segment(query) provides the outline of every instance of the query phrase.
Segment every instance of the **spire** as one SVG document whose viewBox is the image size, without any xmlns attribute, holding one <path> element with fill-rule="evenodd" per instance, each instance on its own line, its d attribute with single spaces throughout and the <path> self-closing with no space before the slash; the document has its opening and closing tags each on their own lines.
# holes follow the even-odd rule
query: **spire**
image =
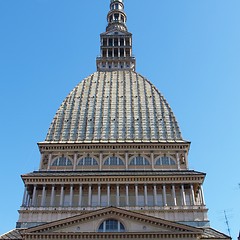
<svg viewBox="0 0 240 240">
<path fill-rule="evenodd" d="M 122 0 L 111 0 L 110 6 L 110 10 L 107 16 L 108 25 L 106 29 L 106 31 L 114 30 L 127 31 L 126 23 L 127 17 L 124 11 L 124 1 Z"/>
<path fill-rule="evenodd" d="M 101 41 L 101 52 L 100 57 L 97 58 L 96 62 L 98 71 L 126 70 L 135 70 L 135 59 L 132 55 L 132 34 L 128 30 L 126 25 L 127 17 L 124 11 L 124 0 L 110 0 L 110 9 L 107 15 L 108 24 L 106 28 L 106 32 L 105 32 L 100 35 Z"/>
</svg>

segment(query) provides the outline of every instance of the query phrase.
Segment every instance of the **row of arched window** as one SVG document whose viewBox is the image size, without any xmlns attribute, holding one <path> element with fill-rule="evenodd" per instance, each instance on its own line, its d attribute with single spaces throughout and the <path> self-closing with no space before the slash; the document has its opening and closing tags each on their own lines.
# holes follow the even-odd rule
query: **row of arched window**
<svg viewBox="0 0 240 240">
<path fill-rule="evenodd" d="M 150 165 L 150 164 L 149 160 L 142 156 L 136 156 L 132 158 L 131 157 L 129 165 L 132 166 L 145 166 Z M 168 156 L 161 156 L 163 157 L 159 157 L 155 162 L 155 165 L 160 166 L 176 165 L 176 163 L 174 159 Z M 124 164 L 123 160 L 120 158 L 116 156 L 112 156 L 108 158 L 104 161 L 103 165 L 108 166 L 123 166 Z M 98 161 L 95 158 L 87 156 L 80 159 L 77 164 L 79 166 L 94 166 L 98 165 Z M 52 166 L 72 166 L 73 164 L 71 160 L 69 158 L 65 157 L 58 157 L 53 161 Z"/>
</svg>

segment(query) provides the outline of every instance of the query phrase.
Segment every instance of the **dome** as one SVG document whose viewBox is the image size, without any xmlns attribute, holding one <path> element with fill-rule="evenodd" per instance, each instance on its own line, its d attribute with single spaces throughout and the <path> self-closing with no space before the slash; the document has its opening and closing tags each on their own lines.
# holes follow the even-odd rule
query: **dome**
<svg viewBox="0 0 240 240">
<path fill-rule="evenodd" d="M 170 107 L 164 98 L 150 82 L 139 74 L 133 71 L 123 70 L 125 71 L 98 71 L 86 78 L 73 89 L 63 102 L 57 112 L 50 126 L 45 142 L 54 143 L 126 143 L 137 142 L 141 143 L 154 142 L 183 142 L 178 124 Z"/>
</svg>

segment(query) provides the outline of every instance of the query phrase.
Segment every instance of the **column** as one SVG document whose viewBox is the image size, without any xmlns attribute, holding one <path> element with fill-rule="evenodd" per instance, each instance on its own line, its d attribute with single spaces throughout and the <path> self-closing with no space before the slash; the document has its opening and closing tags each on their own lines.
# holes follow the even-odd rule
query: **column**
<svg viewBox="0 0 240 240">
<path fill-rule="evenodd" d="M 50 206 L 53 207 L 54 206 L 55 198 L 55 185 L 52 185 L 51 195 Z"/>
<path fill-rule="evenodd" d="M 164 206 L 167 206 L 167 202 L 166 191 L 166 186 L 164 183 L 163 188 L 163 202 Z"/>
<path fill-rule="evenodd" d="M 101 184 L 98 184 L 98 205 L 100 208 L 101 204 Z"/>
<path fill-rule="evenodd" d="M 44 154 L 41 154 L 41 158 L 39 166 L 39 169 L 42 169 L 43 167 Z"/>
<path fill-rule="evenodd" d="M 127 151 L 125 154 L 125 165 L 127 171 L 128 169 L 128 161 L 129 159 Z"/>
<path fill-rule="evenodd" d="M 64 185 L 61 185 L 61 189 L 60 198 L 60 207 L 62 207 L 64 203 Z"/>
<path fill-rule="evenodd" d="M 151 161 L 152 169 L 154 169 L 154 163 L 155 165 L 154 160 L 154 155 L 155 154 L 151 153 Z"/>
<path fill-rule="evenodd" d="M 33 193 L 32 202 L 32 206 L 36 206 L 36 199 L 37 189 L 37 185 L 34 185 Z"/>
<path fill-rule="evenodd" d="M 205 200 L 203 190 L 202 184 L 200 188 L 201 198 L 202 204 L 205 205 Z"/>
<path fill-rule="evenodd" d="M 110 186 L 108 183 L 107 188 L 107 206 L 110 206 Z"/>
<path fill-rule="evenodd" d="M 31 199 L 29 194 L 27 192 L 26 205 L 27 207 L 31 206 Z"/>
<path fill-rule="evenodd" d="M 103 154 L 101 152 L 100 154 L 99 161 L 100 159 L 99 166 L 99 170 L 101 171 L 102 170 L 102 166 Z"/>
<path fill-rule="evenodd" d="M 139 185 L 135 184 L 135 205 L 138 206 L 138 186 Z"/>
<path fill-rule="evenodd" d="M 194 188 L 192 184 L 191 184 L 190 188 L 191 186 L 191 193 L 192 205 L 196 205 L 195 199 Z"/>
<path fill-rule="evenodd" d="M 148 195 L 147 188 L 147 184 L 144 184 L 144 202 L 145 206 L 148 206 Z"/>
<path fill-rule="evenodd" d="M 27 190 L 27 186 L 25 185 L 23 198 L 22 202 L 22 206 L 26 206 L 27 200 L 27 195 L 28 197 Z"/>
<path fill-rule="evenodd" d="M 158 205 L 157 200 L 157 188 L 155 183 L 153 186 L 153 190 L 154 202 L 154 206 L 157 206 Z"/>
<path fill-rule="evenodd" d="M 75 172 L 77 165 L 77 153 L 74 153 L 74 158 L 73 165 L 73 169 Z"/>
<path fill-rule="evenodd" d="M 125 187 L 126 187 L 126 206 L 129 206 L 129 186 L 127 183 Z"/>
<path fill-rule="evenodd" d="M 82 205 L 82 184 L 80 184 L 79 187 L 79 197 L 78 206 L 81 207 Z"/>
<path fill-rule="evenodd" d="M 92 195 L 92 186 L 93 185 L 89 184 L 88 191 L 88 206 L 91 207 Z"/>
<path fill-rule="evenodd" d="M 182 205 L 185 206 L 186 204 L 186 199 L 185 194 L 184 185 L 181 185 L 181 189 L 182 201 Z"/>
<path fill-rule="evenodd" d="M 120 201 L 120 197 L 119 184 L 117 184 L 116 187 L 116 206 L 119 206 Z"/>
<path fill-rule="evenodd" d="M 70 187 L 70 204 L 69 204 L 71 208 L 73 204 L 73 184 L 71 184 Z"/>
<path fill-rule="evenodd" d="M 178 151 L 176 155 L 177 163 L 178 170 L 180 170 L 180 161 L 179 154 Z"/>
<path fill-rule="evenodd" d="M 52 154 L 50 152 L 48 159 L 48 171 L 50 169 L 51 165 L 52 158 Z"/>
<path fill-rule="evenodd" d="M 172 190 L 173 204 L 175 206 L 177 206 L 176 196 L 175 185 L 172 185 Z"/>
<path fill-rule="evenodd" d="M 46 194 L 46 185 L 43 185 L 42 194 L 41 203 L 41 207 L 44 207 L 45 206 Z"/>
</svg>

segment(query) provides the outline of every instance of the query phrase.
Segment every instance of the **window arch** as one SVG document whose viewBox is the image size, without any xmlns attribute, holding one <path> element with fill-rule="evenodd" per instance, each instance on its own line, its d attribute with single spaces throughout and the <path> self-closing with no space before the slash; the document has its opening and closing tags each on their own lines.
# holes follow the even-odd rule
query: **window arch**
<svg viewBox="0 0 240 240">
<path fill-rule="evenodd" d="M 137 156 L 135 157 L 131 160 L 129 165 L 141 166 L 144 165 L 150 165 L 149 161 L 144 157 L 140 156 Z"/>
<path fill-rule="evenodd" d="M 110 156 L 112 157 L 109 157 L 105 160 L 104 165 L 116 165 L 114 166 L 118 165 L 116 166 L 124 165 L 123 161 L 121 160 L 123 159 L 119 159 L 121 158 L 114 156 Z"/>
<path fill-rule="evenodd" d="M 93 166 L 98 165 L 98 163 L 96 159 L 92 157 L 86 156 L 88 157 L 84 157 L 79 160 L 78 165 L 79 166 Z"/>
<path fill-rule="evenodd" d="M 101 225 L 99 227 L 98 232 L 125 232 L 125 228 L 123 224 L 119 221 L 114 219 L 108 219 L 101 223 Z"/>
<path fill-rule="evenodd" d="M 164 166 L 169 165 L 176 165 L 175 159 L 174 161 L 171 157 L 167 156 L 163 156 L 159 158 L 156 160 L 156 165 L 166 165 Z"/>
<path fill-rule="evenodd" d="M 59 157 L 54 160 L 52 164 L 52 166 L 72 166 L 72 162 L 69 158 L 65 157 L 61 156 L 63 157 Z"/>
</svg>

